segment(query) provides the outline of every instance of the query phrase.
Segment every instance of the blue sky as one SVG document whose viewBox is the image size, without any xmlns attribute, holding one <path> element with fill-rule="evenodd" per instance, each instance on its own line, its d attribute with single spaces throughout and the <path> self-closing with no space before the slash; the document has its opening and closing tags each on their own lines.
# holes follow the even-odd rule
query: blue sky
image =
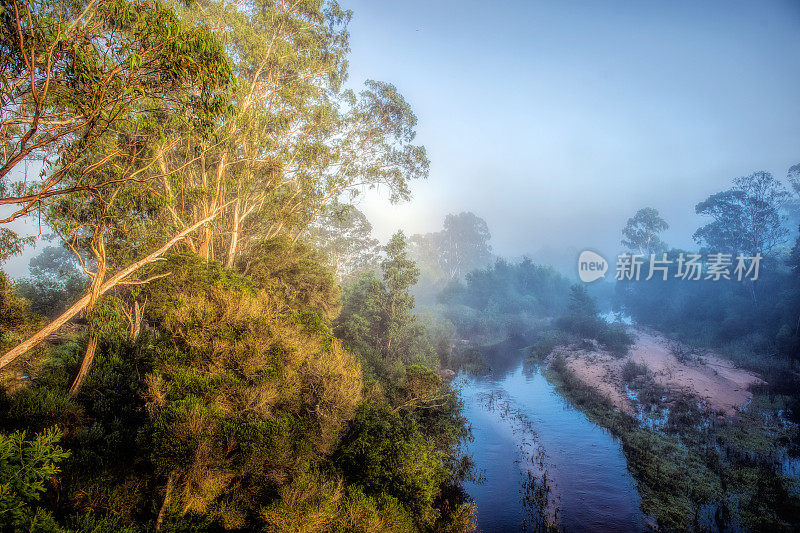
<svg viewBox="0 0 800 533">
<path fill-rule="evenodd" d="M 715 2 L 653 1 L 506 1 L 488 2 L 437 0 L 396 2 L 341 0 L 356 13 L 351 28 L 351 86 L 370 78 L 394 83 L 414 107 L 419 119 L 418 142 L 425 144 L 432 162 L 430 180 L 413 185 L 415 197 L 409 204 L 387 208 L 386 196 L 372 194 L 361 204 L 382 239 L 400 227 L 411 233 L 436 230 L 446 213 L 471 210 L 488 220 L 497 253 L 514 256 L 548 246 L 556 250 L 591 248 L 616 253 L 621 225 L 640 207 L 655 206 L 672 226 L 665 239 L 673 245 L 691 246 L 691 234 L 701 221 L 694 213 L 694 205 L 712 193 L 726 188 L 732 179 L 762 168 L 784 178 L 789 167 L 800 160 L 800 1 Z"/>
</svg>

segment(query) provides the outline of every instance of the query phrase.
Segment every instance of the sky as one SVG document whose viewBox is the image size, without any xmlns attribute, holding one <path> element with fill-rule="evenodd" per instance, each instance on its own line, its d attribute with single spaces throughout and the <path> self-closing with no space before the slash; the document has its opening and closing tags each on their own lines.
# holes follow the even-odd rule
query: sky
<svg viewBox="0 0 800 533">
<path fill-rule="evenodd" d="M 408 0 L 404 2 L 339 0 L 354 13 L 351 30 L 350 85 L 358 88 L 367 78 L 394 83 L 411 104 L 419 120 L 417 142 L 426 146 L 431 163 L 429 180 L 412 184 L 413 201 L 390 207 L 387 193 L 369 193 L 360 203 L 381 240 L 400 228 L 408 234 L 438 230 L 447 212 L 473 211 L 489 223 L 495 253 L 515 257 L 547 249 L 553 257 L 591 248 L 610 255 L 618 253 L 621 227 L 640 207 L 655 207 L 671 226 L 664 239 L 673 246 L 694 247 L 690 236 L 702 222 L 693 207 L 712 193 L 728 188 L 733 178 L 764 169 L 783 179 L 789 167 L 800 162 L 800 1 L 523 1 Z"/>
</svg>

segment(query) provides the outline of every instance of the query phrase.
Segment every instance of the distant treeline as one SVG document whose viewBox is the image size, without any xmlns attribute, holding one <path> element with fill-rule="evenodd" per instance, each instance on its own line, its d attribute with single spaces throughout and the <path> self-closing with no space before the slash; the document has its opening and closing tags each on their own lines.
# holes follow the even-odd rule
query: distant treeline
<svg viewBox="0 0 800 533">
<path fill-rule="evenodd" d="M 669 248 L 659 235 L 668 227 L 655 209 L 645 207 L 630 219 L 623 231 L 623 243 L 633 254 L 642 254 L 641 279 L 622 279 L 616 283 L 615 308 L 631 316 L 636 323 L 649 326 L 688 343 L 721 350 L 738 363 L 768 373 L 776 379 L 782 379 L 789 375 L 786 367 L 800 362 L 800 232 L 795 224 L 800 214 L 800 164 L 789 169 L 785 184 L 765 171 L 734 179 L 731 188 L 711 195 L 694 209 L 708 220 L 692 235 L 700 248 L 696 252 Z M 703 257 L 699 279 L 685 279 L 673 270 L 664 281 L 660 272 L 647 281 L 651 258 L 674 264 L 698 251 Z M 740 257 L 760 257 L 757 275 L 740 276 L 734 271 Z M 724 276 L 710 275 L 710 257 L 721 257 L 730 264 Z"/>
</svg>

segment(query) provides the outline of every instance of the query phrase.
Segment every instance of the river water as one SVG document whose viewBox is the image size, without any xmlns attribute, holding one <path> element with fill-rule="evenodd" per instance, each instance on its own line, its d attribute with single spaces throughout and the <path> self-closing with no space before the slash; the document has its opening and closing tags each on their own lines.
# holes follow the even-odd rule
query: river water
<svg viewBox="0 0 800 533">
<path fill-rule="evenodd" d="M 478 478 L 464 487 L 477 504 L 478 529 L 483 532 L 537 530 L 554 525 L 561 531 L 643 531 L 647 528 L 635 482 L 628 471 L 620 443 L 605 430 L 589 421 L 585 415 L 570 406 L 555 390 L 536 367 L 524 363 L 522 351 L 505 348 L 493 356 L 490 374 L 479 376 L 462 373 L 457 378 L 464 403 L 464 413 L 471 423 L 474 440 L 468 446 L 477 470 Z"/>
</svg>

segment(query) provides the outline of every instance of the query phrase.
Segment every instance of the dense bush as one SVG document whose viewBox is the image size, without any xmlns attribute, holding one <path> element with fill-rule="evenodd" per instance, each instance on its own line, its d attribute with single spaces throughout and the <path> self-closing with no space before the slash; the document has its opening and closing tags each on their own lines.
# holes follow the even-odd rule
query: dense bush
<svg viewBox="0 0 800 533">
<path fill-rule="evenodd" d="M 615 355 L 621 356 L 626 354 L 634 342 L 632 335 L 627 332 L 624 325 L 615 323 L 611 324 L 601 318 L 598 314 L 596 303 L 582 285 L 573 285 L 570 291 L 569 304 L 566 313 L 555 321 L 555 325 L 563 331 L 582 338 L 595 339 L 602 348 Z"/>
<path fill-rule="evenodd" d="M 800 358 L 800 338 L 797 327 L 800 316 L 800 278 L 785 264 L 785 260 L 776 256 L 767 256 L 761 261 L 758 281 L 730 279 L 690 281 L 672 278 L 664 280 L 657 276 L 653 280 L 622 281 L 617 284 L 616 306 L 640 324 L 652 327 L 668 335 L 695 344 L 722 349 L 745 343 L 750 352 L 771 353 L 794 359 Z M 682 251 L 674 250 L 668 253 L 668 259 L 675 260 Z M 648 265 L 646 261 L 641 270 L 647 272 Z"/>
<path fill-rule="evenodd" d="M 438 300 L 444 306 L 443 314 L 454 324 L 459 335 L 463 337 L 484 337 L 502 340 L 509 335 L 526 333 L 537 319 L 556 316 L 562 313 L 566 307 L 569 282 L 552 268 L 534 264 L 530 259 L 526 258 L 515 265 L 500 259 L 492 266 L 470 272 L 466 276 L 466 283 L 453 281 L 441 291 Z"/>
<path fill-rule="evenodd" d="M 432 438 L 423 435 L 412 418 L 402 416 L 387 406 L 364 406 L 359 410 L 343 439 L 337 455 L 337 462 L 347 479 L 362 486 L 367 494 L 378 495 L 384 492 L 404 502 L 412 502 L 411 513 L 423 524 L 432 525 L 437 517 L 434 513 L 433 502 L 447 475 Z"/>
<path fill-rule="evenodd" d="M 336 282 L 333 270 L 326 266 L 326 259 L 323 254 L 302 241 L 294 242 L 286 236 L 279 236 L 275 238 L 256 242 L 238 262 L 238 270 L 245 274 L 263 289 L 273 294 L 279 294 L 281 299 L 291 308 L 309 310 L 323 314 L 328 319 L 334 318 L 340 312 L 340 288 Z"/>
<path fill-rule="evenodd" d="M 283 241 L 254 245 L 239 267 L 250 269 L 252 276 L 185 252 L 152 265 L 144 275 L 158 278 L 127 293 L 103 298 L 87 320 L 88 329 L 49 348 L 31 380 L 17 391 L 0 395 L 0 429 L 14 436 L 16 430 L 42 431 L 56 425 L 64 434 L 61 442 L 69 457 L 59 457 L 61 473 L 51 468 L 46 475 L 57 480 L 30 509 L 52 522 L 47 529 L 70 528 L 100 531 L 254 529 L 277 531 L 404 531 L 470 522 L 465 496 L 455 489 L 466 469 L 456 450 L 467 433 L 457 397 L 429 368 L 395 361 L 392 371 L 369 387 L 365 401 L 360 362 L 332 333 L 330 316 L 338 309 L 338 290 L 329 272 L 308 247 Z M 80 362 L 89 330 L 101 340 L 95 362 L 78 395 L 66 393 Z M 129 332 L 119 306 L 133 300 L 145 303 L 145 326 L 135 339 Z M 413 322 L 398 350 L 420 345 L 436 356 L 421 324 Z M 25 305 L 7 284 L 4 307 L 16 328 Z M 367 441 L 385 463 L 357 459 L 359 445 Z M 0 476 L 14 475 L 10 463 L 1 465 Z M 353 347 L 369 346 L 369 338 L 354 339 Z M 381 413 L 382 425 L 365 413 Z M 369 310 L 353 308 L 358 316 Z"/>
<path fill-rule="evenodd" d="M 622 365 L 621 372 L 621 377 L 625 383 L 630 383 L 638 378 L 646 376 L 648 374 L 648 370 L 647 366 L 636 363 L 633 359 L 629 359 Z"/>
<path fill-rule="evenodd" d="M 541 361 L 550 355 L 556 347 L 566 344 L 569 340 L 567 335 L 563 331 L 556 329 L 549 329 L 536 334 L 533 342 L 530 347 L 531 356 L 537 361 Z"/>
<path fill-rule="evenodd" d="M 19 342 L 34 331 L 36 326 L 42 321 L 30 309 L 30 302 L 18 296 L 15 292 L 15 288 L 4 272 L 0 271 L 0 350 L 8 348 Z"/>
<path fill-rule="evenodd" d="M 227 527 L 245 527 L 257 513 L 260 505 L 287 480 L 291 480 L 298 466 L 314 461 L 317 454 L 325 455 L 335 447 L 339 434 L 360 400 L 361 378 L 358 364 L 333 337 L 324 319 L 308 311 L 309 293 L 298 299 L 299 288 L 292 284 L 293 275 L 305 280 L 301 264 L 292 269 L 292 276 L 270 278 L 268 270 L 261 270 L 258 278 L 249 278 L 193 256 L 175 256 L 158 267 L 172 273 L 146 287 L 152 306 L 150 315 L 159 321 L 168 335 L 169 343 L 157 345 L 155 369 L 148 381 L 147 406 L 152 422 L 152 460 L 157 472 L 173 489 L 165 495 L 165 506 L 172 512 L 216 518 Z"/>
</svg>

